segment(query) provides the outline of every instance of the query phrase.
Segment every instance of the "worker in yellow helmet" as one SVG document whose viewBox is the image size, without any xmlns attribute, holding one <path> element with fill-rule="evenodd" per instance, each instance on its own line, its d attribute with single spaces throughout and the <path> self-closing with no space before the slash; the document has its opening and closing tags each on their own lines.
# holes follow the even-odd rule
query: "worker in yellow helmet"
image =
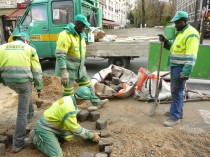
<svg viewBox="0 0 210 157">
<path fill-rule="evenodd" d="M 86 35 L 83 32 L 85 28 L 90 26 L 85 16 L 81 14 L 79 14 L 75 16 L 75 23 L 69 23 L 64 29 L 61 33 L 59 33 L 56 45 L 56 74 L 61 77 L 61 81 L 63 85 L 63 93 L 62 91 L 63 96 L 70 95 L 74 92 L 74 87 L 73 82 L 76 81 L 76 83 L 80 86 L 84 86 L 88 87 L 91 91 L 91 98 L 90 100 L 94 106 L 96 106 L 99 108 L 104 106 L 108 101 L 108 99 L 102 100 L 99 99 L 95 94 L 95 92 L 91 85 L 90 81 L 87 75 L 85 64 L 86 46 L 85 39 Z"/>
<path fill-rule="evenodd" d="M 77 118 L 76 116 L 78 111 L 77 104 L 78 104 L 85 99 L 90 101 L 91 97 L 91 92 L 89 88 L 85 86 L 81 86 L 74 92 L 76 93 L 69 96 L 65 96 L 61 98 L 52 104 L 52 106 L 46 110 L 44 112 L 39 118 L 36 124 L 35 129 L 30 132 L 29 137 L 29 143 L 33 142 L 36 148 L 43 152 L 45 154 L 51 157 L 62 157 L 63 155 L 62 150 L 59 143 L 59 139 L 67 141 L 73 140 L 75 135 L 82 137 L 84 139 L 89 139 L 95 142 L 98 142 L 100 138 L 97 133 L 94 133 L 84 128 L 77 123 Z"/>
<path fill-rule="evenodd" d="M 188 13 L 183 11 L 177 11 L 175 15 L 170 22 L 174 22 L 177 32 L 176 36 L 173 42 L 171 42 L 162 35 L 160 35 L 160 41 L 164 42 L 164 47 L 169 50 L 170 50 L 169 63 L 171 70 L 171 90 L 172 100 L 170 110 L 170 112 L 166 112 L 166 114 L 165 115 L 171 117 L 165 121 L 163 125 L 167 127 L 171 127 L 179 123 L 181 121 L 179 120 L 183 118 L 183 109 L 184 105 L 183 94 L 186 82 L 186 80 L 188 80 L 196 61 L 199 45 L 200 36 L 198 31 L 188 23 Z"/>
<path fill-rule="evenodd" d="M 35 86 L 38 93 L 40 93 L 42 88 L 42 72 L 41 67 L 38 56 L 35 49 L 29 45 L 30 43 L 30 37 L 25 33 L 20 33 L 17 35 L 13 36 L 13 42 L 4 44 L 0 46 L 0 76 L 2 82 L 7 86 L 14 90 L 18 93 L 18 107 L 16 125 L 15 132 L 13 136 L 13 152 L 16 153 L 23 149 L 27 145 L 24 141 L 24 137 L 26 133 L 26 123 L 31 121 L 34 115 L 34 108 L 32 102 L 31 96 L 32 92 L 32 83 L 33 81 Z"/>
</svg>

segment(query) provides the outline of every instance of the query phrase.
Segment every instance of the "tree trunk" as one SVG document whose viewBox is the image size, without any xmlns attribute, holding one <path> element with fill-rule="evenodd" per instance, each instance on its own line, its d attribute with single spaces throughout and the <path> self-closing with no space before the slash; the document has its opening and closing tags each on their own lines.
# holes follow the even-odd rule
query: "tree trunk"
<svg viewBox="0 0 210 157">
<path fill-rule="evenodd" d="M 142 26 L 144 29 L 145 25 L 145 0 L 140 1 L 142 2 Z"/>
</svg>

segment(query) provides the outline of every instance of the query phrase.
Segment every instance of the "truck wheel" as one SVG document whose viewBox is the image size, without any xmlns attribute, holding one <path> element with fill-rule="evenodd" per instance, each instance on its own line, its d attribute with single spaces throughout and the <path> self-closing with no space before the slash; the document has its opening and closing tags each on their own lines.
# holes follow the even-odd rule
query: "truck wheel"
<svg viewBox="0 0 210 157">
<path fill-rule="evenodd" d="M 114 58 L 109 58 L 108 60 L 108 64 L 111 65 L 112 64 L 125 68 L 129 68 L 130 64 L 130 58 L 128 57 L 112 57 Z"/>
</svg>

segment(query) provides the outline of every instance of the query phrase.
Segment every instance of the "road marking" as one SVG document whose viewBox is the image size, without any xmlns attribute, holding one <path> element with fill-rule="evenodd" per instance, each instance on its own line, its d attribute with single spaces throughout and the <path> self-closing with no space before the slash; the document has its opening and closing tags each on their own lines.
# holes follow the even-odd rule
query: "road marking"
<svg viewBox="0 0 210 157">
<path fill-rule="evenodd" d="M 199 110 L 200 113 L 205 122 L 205 123 L 210 124 L 210 110 Z"/>
</svg>

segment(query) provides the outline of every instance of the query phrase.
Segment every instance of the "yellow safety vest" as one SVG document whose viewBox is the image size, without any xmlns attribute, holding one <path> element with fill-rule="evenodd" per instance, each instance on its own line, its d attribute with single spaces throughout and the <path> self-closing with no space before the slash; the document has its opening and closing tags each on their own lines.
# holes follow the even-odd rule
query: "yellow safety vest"
<svg viewBox="0 0 210 157">
<path fill-rule="evenodd" d="M 186 76 L 189 76 L 192 71 L 193 67 L 195 64 L 197 57 L 198 50 L 199 46 L 199 34 L 197 30 L 191 26 L 189 25 L 187 25 L 183 30 L 179 31 L 171 47 L 170 52 L 170 65 L 173 66 L 183 66 L 183 69 L 182 74 Z"/>
<path fill-rule="evenodd" d="M 42 74 L 41 65 L 40 65 L 38 56 L 35 49 L 29 45 L 19 40 L 13 42 L 5 44 L 0 46 L 0 70 L 2 74 L 1 75 L 2 79 L 6 82 L 17 82 L 22 83 L 24 82 L 35 81 L 35 85 L 37 90 L 41 90 L 42 88 Z"/>
</svg>

